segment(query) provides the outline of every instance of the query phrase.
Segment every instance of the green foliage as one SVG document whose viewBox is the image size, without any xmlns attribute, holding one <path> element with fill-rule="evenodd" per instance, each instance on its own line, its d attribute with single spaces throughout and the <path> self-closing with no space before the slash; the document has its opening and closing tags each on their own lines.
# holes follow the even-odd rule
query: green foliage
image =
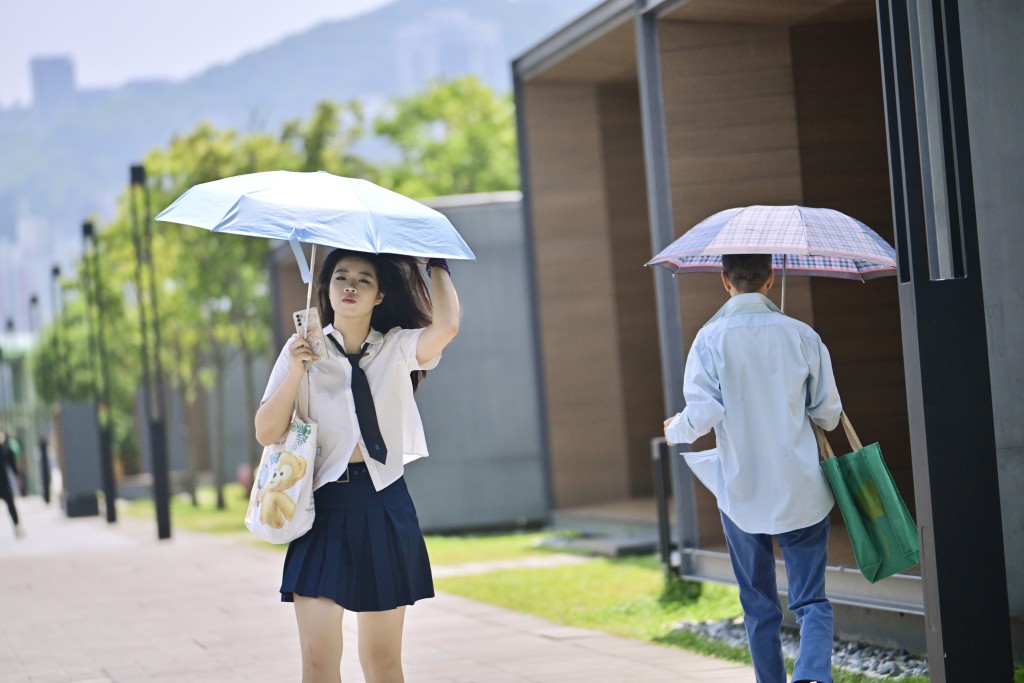
<svg viewBox="0 0 1024 683">
<path fill-rule="evenodd" d="M 519 185 L 514 106 L 510 95 L 499 96 L 475 77 L 469 76 L 446 82 L 435 82 L 425 92 L 393 101 L 391 113 L 378 119 L 374 131 L 393 144 L 400 152 L 401 162 L 382 169 L 381 183 L 407 196 L 421 197 L 518 189 Z"/>
<path fill-rule="evenodd" d="M 134 406 L 136 391 L 143 384 L 142 346 L 152 355 L 156 348 L 169 386 L 181 389 L 187 401 L 195 400 L 198 390 L 209 386 L 230 353 L 250 356 L 266 354 L 271 331 L 267 265 L 270 241 L 230 235 L 212 235 L 194 228 L 168 223 L 151 224 L 153 277 L 140 264 L 146 262 L 143 216 L 153 216 L 193 185 L 229 176 L 268 170 L 303 170 L 319 166 L 348 175 L 372 173 L 372 168 L 348 150 L 365 133 L 358 106 L 321 102 L 309 123 L 288 124 L 279 136 L 262 133 L 242 135 L 203 122 L 186 134 L 174 138 L 166 148 L 152 150 L 145 158 L 148 194 L 129 185 L 119 199 L 113 219 L 96 229 L 99 280 L 80 258 L 75 277 L 64 280 L 63 312 L 43 332 L 31 360 L 39 396 L 48 403 L 92 398 L 94 378 L 102 387 L 97 307 L 87 308 L 87 300 L 98 291 L 103 310 L 103 345 L 111 383 L 111 407 L 101 417 L 112 421 L 116 454 L 122 458 L 129 473 L 135 469 Z M 159 320 L 159 347 L 148 301 L 155 290 Z M 139 300 L 147 302 L 145 327 L 140 316 Z"/>
<path fill-rule="evenodd" d="M 684 604 L 696 601 L 701 597 L 704 584 L 698 582 L 685 580 L 675 577 L 671 577 L 666 579 L 660 599 L 661 604 L 674 604 L 672 603 Z"/>
</svg>

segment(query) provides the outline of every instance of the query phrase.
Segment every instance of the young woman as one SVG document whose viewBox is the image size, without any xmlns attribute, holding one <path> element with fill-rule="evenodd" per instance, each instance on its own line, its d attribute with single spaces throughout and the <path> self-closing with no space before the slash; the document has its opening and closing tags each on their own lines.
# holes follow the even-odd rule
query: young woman
<svg viewBox="0 0 1024 683">
<path fill-rule="evenodd" d="M 294 402 L 318 425 L 319 454 L 314 469 L 315 523 L 309 532 L 289 545 L 280 589 L 283 602 L 294 602 L 302 654 L 303 683 L 339 682 L 342 650 L 342 621 L 345 610 L 358 613 L 359 657 L 367 683 L 403 682 L 401 651 L 405 606 L 434 595 L 429 563 L 416 513 L 403 478 L 403 464 L 428 454 L 413 391 L 426 370 L 436 367 L 442 351 L 459 330 L 460 308 L 444 259 L 429 259 L 430 294 L 415 258 L 335 250 L 326 257 L 318 277 L 318 299 L 329 357 L 317 363 L 309 342 L 294 335 L 280 354 L 256 417 L 256 437 L 264 446 L 279 441 L 288 429 Z M 377 426 L 368 423 L 359 370 L 368 384 Z"/>
</svg>

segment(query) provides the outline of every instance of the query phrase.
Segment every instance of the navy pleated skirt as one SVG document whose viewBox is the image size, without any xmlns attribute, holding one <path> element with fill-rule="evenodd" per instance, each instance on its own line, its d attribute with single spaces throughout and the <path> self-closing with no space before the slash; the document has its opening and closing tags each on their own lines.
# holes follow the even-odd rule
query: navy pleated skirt
<svg viewBox="0 0 1024 683">
<path fill-rule="evenodd" d="M 434 596 L 429 560 L 414 505 L 403 477 L 381 491 L 375 491 L 365 463 L 350 463 L 348 470 L 349 482 L 326 484 L 315 491 L 315 521 L 309 532 L 288 544 L 280 590 L 283 602 L 293 602 L 295 596 L 330 598 L 347 610 L 356 612 L 389 610 Z"/>
</svg>

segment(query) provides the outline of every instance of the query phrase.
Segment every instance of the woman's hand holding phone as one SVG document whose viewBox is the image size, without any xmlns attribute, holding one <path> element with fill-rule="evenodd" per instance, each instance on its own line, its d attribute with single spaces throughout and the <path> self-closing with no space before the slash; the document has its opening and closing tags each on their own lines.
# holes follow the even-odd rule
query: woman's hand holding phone
<svg viewBox="0 0 1024 683">
<path fill-rule="evenodd" d="M 289 354 L 291 362 L 291 368 L 293 371 L 304 372 L 307 363 L 317 362 L 318 358 L 316 354 L 313 350 L 308 340 L 300 336 L 296 336 L 289 345 Z"/>
</svg>

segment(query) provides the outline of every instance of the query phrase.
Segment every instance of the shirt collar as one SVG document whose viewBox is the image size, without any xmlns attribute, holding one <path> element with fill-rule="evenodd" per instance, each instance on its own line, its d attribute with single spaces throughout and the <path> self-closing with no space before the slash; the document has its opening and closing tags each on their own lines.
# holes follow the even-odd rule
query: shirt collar
<svg viewBox="0 0 1024 683">
<path fill-rule="evenodd" d="M 372 347 L 376 346 L 384 341 L 384 335 L 380 332 L 372 328 L 371 328 L 365 342 Z M 336 337 L 341 343 L 344 349 L 344 341 L 342 333 L 333 326 L 333 324 L 330 324 L 323 328 L 323 333 L 330 335 L 336 333 Z"/>
<path fill-rule="evenodd" d="M 754 292 L 736 295 L 730 298 L 707 323 L 707 325 L 721 318 L 733 315 L 753 313 L 774 312 L 782 314 L 782 312 L 770 299 L 758 292 Z"/>
</svg>

